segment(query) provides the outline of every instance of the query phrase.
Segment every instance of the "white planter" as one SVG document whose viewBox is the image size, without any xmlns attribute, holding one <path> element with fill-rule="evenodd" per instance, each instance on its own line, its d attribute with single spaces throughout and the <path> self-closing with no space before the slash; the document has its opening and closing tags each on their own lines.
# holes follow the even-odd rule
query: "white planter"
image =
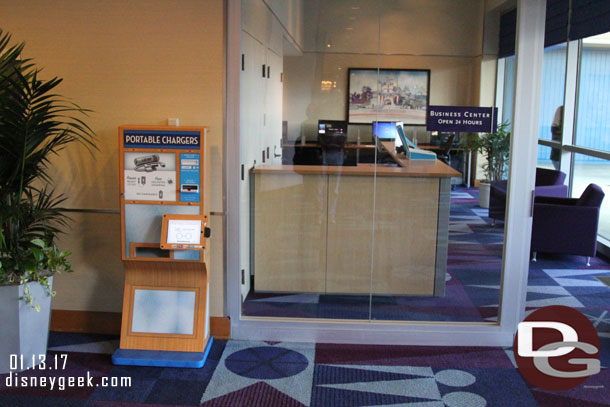
<svg viewBox="0 0 610 407">
<path fill-rule="evenodd" d="M 48 290 L 35 281 L 22 285 L 0 286 L 0 374 L 21 371 L 36 365 L 40 362 L 38 355 L 46 355 L 49 330 L 51 305 L 51 296 Z M 40 306 L 39 312 L 23 300 L 25 286 L 29 286 L 30 292 L 34 299 L 34 304 Z M 19 361 L 17 369 L 11 370 L 11 355 L 15 355 Z M 52 288 L 53 277 L 49 277 L 49 283 Z M 23 356 L 23 364 L 21 364 L 21 356 Z"/>
<path fill-rule="evenodd" d="M 492 184 L 485 182 L 480 182 L 479 185 L 479 206 L 482 208 L 489 208 L 490 190 L 490 185 Z"/>
</svg>

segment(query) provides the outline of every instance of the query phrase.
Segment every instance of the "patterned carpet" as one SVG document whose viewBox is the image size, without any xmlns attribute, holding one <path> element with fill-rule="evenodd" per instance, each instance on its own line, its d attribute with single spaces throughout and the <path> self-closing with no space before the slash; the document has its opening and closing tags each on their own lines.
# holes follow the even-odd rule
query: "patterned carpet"
<svg viewBox="0 0 610 407">
<path fill-rule="evenodd" d="M 207 364 L 200 369 L 159 368 L 112 366 L 109 354 L 118 346 L 118 338 L 101 335 L 73 334 L 52 332 L 47 356 L 51 361 L 55 355 L 67 355 L 66 367 L 57 371 L 33 371 L 21 373 L 18 377 L 59 378 L 92 376 L 92 387 L 81 388 L 49 389 L 49 385 L 33 387 L 6 387 L 7 375 L 0 375 L 0 407 L 132 407 L 175 406 L 230 407 L 362 407 L 367 406 L 404 407 L 459 407 L 508 406 L 589 407 L 610 405 L 610 369 L 610 337 L 600 336 L 602 372 L 588 379 L 583 385 L 567 392 L 549 392 L 531 387 L 523 380 L 513 364 L 510 349 L 477 347 L 382 346 L 229 341 L 215 340 Z M 131 378 L 131 385 L 117 388 L 101 387 L 102 378 L 127 378 Z"/>
<path fill-rule="evenodd" d="M 583 258 L 575 256 L 539 256 L 538 262 L 531 265 L 527 299 L 527 311 L 546 305 L 566 305 L 575 307 L 588 316 L 599 332 L 602 371 L 571 391 L 549 392 L 534 388 L 524 381 L 514 365 L 511 349 L 480 347 L 389 346 L 229 341 L 215 340 L 205 366 L 200 369 L 130 367 L 112 365 L 110 355 L 118 347 L 118 336 L 51 332 L 47 361 L 67 355 L 66 368 L 42 371 L 31 371 L 12 376 L 13 385 L 9 386 L 10 375 L 0 375 L 0 407 L 133 407 L 137 406 L 268 407 L 363 407 L 368 406 L 449 407 L 518 406 L 579 407 L 610 406 L 610 289 L 595 277 L 610 275 L 610 264 L 600 258 L 594 259 L 591 267 L 585 267 Z M 443 304 L 419 298 L 380 299 L 374 304 L 379 317 L 396 318 L 401 309 L 407 309 L 410 318 L 428 319 L 435 315 L 440 319 L 491 320 L 497 319 L 502 226 L 491 227 L 485 213 L 472 200 L 477 197 L 472 190 L 459 190 L 453 193 L 448 294 Z M 343 308 L 331 297 L 308 295 L 291 304 L 313 305 L 309 310 L 319 316 L 325 305 L 329 314 L 338 310 L 344 314 L 357 315 L 352 297 L 348 307 Z M 68 387 L 68 377 L 84 378 L 91 375 L 91 387 Z M 288 302 L 270 298 L 266 302 L 251 299 L 251 303 L 262 303 L 279 312 Z M 104 380 L 119 380 L 131 379 L 130 386 L 103 387 Z M 37 380 L 37 386 L 15 386 L 16 379 Z M 61 389 L 57 385 L 63 377 L 65 388 Z M 51 391 L 49 384 L 52 379 L 56 385 Z"/>
<path fill-rule="evenodd" d="M 479 207 L 477 189 L 458 188 L 451 193 L 451 214 L 450 218 L 446 293 L 444 297 L 414 296 L 372 296 L 371 318 L 377 320 L 454 321 L 466 322 L 497 321 L 498 311 L 504 231 L 502 221 L 492 226 L 487 210 Z M 537 262 L 530 263 L 529 285 L 526 305 L 531 308 L 547 305 L 563 305 L 579 308 L 589 308 L 589 312 L 607 324 L 608 317 L 602 304 L 610 304 L 610 290 L 597 277 L 610 277 L 610 264 L 599 258 L 592 259 L 590 267 L 586 267 L 583 256 L 552 256 L 539 254 Z M 251 292 L 244 303 L 244 314 L 250 316 L 263 316 L 313 318 L 369 319 L 369 295 L 281 294 L 264 294 Z"/>
</svg>

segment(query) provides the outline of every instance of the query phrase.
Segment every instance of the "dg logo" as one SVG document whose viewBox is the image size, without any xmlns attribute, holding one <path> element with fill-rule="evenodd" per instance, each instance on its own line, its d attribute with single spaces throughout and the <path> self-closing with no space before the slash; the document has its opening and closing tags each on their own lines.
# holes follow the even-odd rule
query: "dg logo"
<svg viewBox="0 0 610 407">
<path fill-rule="evenodd" d="M 590 376 L 600 372 L 599 349 L 599 340 L 596 330 L 587 317 L 573 308 L 562 306 L 549 306 L 537 310 L 530 314 L 524 321 L 520 323 L 513 344 L 513 351 L 518 368 L 524 378 L 537 387 L 552 391 L 561 391 L 573 388 L 584 382 Z"/>
</svg>

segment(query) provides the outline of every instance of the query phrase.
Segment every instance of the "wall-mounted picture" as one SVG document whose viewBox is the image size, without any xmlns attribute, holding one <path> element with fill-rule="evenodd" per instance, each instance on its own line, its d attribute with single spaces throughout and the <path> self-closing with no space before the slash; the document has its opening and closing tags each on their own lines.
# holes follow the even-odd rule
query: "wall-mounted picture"
<svg viewBox="0 0 610 407">
<path fill-rule="evenodd" d="M 375 121 L 400 121 L 407 125 L 425 125 L 427 108 L 429 101 L 430 70 L 355 68 L 348 68 L 348 123 L 371 123 Z"/>
</svg>

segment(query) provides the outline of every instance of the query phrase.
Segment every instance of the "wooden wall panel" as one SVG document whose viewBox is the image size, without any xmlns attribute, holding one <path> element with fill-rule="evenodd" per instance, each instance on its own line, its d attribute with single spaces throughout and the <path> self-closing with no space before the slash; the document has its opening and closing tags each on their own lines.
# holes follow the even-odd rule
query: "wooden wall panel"
<svg viewBox="0 0 610 407">
<path fill-rule="evenodd" d="M 254 222 L 255 245 L 254 249 L 255 277 L 255 287 L 257 291 L 278 291 L 282 292 L 303 291 L 323 292 L 325 287 L 326 239 L 326 203 L 327 185 L 325 175 L 303 176 L 295 174 L 255 174 L 255 204 Z"/>
</svg>

